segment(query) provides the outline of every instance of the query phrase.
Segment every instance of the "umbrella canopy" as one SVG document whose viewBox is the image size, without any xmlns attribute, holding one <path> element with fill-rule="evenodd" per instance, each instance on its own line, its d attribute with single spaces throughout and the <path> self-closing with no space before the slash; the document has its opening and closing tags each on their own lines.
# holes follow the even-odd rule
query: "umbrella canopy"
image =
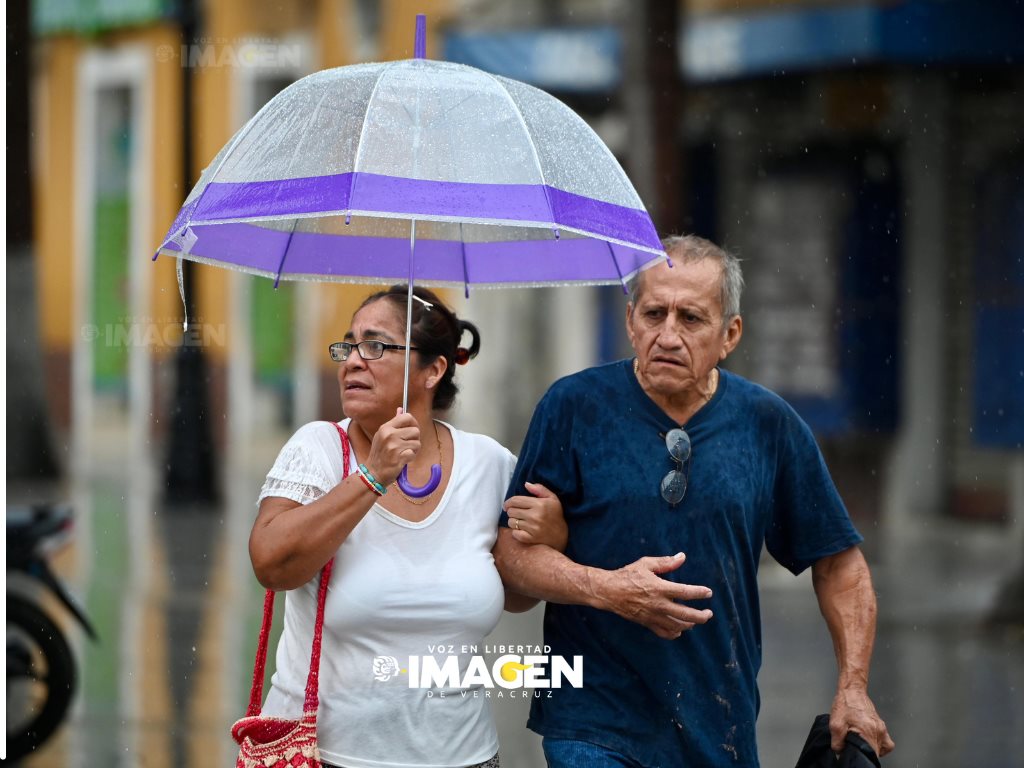
<svg viewBox="0 0 1024 768">
<path fill-rule="evenodd" d="M 589 126 L 567 106 L 539 89 L 466 66 L 423 59 L 332 68 L 301 79 L 273 98 L 221 150 L 186 200 L 158 253 L 217 264 L 278 279 L 388 283 L 409 278 L 411 222 L 417 222 L 414 280 L 440 286 L 515 286 L 623 283 L 639 269 L 665 256 L 654 227 L 636 192 L 615 158 Z"/>
<path fill-rule="evenodd" d="M 666 257 L 647 211 L 616 159 L 589 126 L 567 106 L 539 89 L 466 66 L 425 59 L 425 16 L 417 16 L 416 59 L 335 68 L 304 77 L 275 96 L 220 151 L 186 200 L 157 253 L 177 257 L 180 288 L 182 259 L 220 265 L 276 279 L 380 283 L 408 280 L 407 342 L 410 332 L 413 282 L 448 286 L 510 286 L 623 283 L 641 269 Z M 434 490 L 441 476 L 436 464 L 430 483 L 418 490 L 408 483 L 404 470 L 399 482 L 406 494 L 420 497 Z M 407 347 L 403 407 L 407 407 L 409 356 Z"/>
</svg>

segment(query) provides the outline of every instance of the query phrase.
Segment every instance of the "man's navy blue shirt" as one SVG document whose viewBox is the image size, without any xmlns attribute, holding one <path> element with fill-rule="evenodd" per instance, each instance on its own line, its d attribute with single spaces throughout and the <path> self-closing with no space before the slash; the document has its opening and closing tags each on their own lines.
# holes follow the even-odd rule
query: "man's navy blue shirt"
<svg viewBox="0 0 1024 768">
<path fill-rule="evenodd" d="M 775 559 L 796 574 L 823 557 L 843 551 L 861 541 L 836 490 L 809 428 L 782 398 L 740 377 L 722 370 L 716 395 L 684 425 L 692 441 L 688 489 L 681 503 L 671 507 L 660 495 L 660 481 L 675 465 L 667 452 L 664 435 L 678 425 L 645 394 L 634 376 L 631 359 L 574 374 L 555 383 L 536 408 L 508 494 L 524 495 L 526 481 L 542 483 L 560 497 L 570 530 L 566 555 L 577 563 L 616 570 L 643 557 L 687 553 L 684 565 L 664 578 L 711 588 L 714 597 L 691 605 L 713 610 L 714 618 L 671 641 L 614 614 L 585 607 L 547 604 L 543 636 L 553 655 L 583 656 L 583 687 L 553 689 L 551 698 L 533 698 L 528 727 L 546 737 L 588 740 L 620 752 L 649 767 L 758 765 L 754 728 L 759 704 L 756 678 L 761 662 L 761 628 L 756 576 L 763 544 Z"/>
</svg>

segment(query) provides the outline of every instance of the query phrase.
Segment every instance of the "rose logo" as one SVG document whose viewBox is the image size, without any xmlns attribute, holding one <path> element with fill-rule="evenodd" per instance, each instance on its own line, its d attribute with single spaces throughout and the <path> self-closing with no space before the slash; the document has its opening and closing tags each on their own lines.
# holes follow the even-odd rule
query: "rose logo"
<svg viewBox="0 0 1024 768">
<path fill-rule="evenodd" d="M 373 675 L 375 680 L 385 682 L 398 675 L 401 671 L 396 658 L 392 656 L 375 656 L 373 663 Z"/>
</svg>

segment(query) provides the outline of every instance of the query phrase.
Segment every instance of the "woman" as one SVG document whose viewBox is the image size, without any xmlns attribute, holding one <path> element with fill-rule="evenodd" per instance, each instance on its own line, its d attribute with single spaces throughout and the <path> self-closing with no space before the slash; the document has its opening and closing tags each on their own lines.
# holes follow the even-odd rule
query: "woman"
<svg viewBox="0 0 1024 768">
<path fill-rule="evenodd" d="M 457 392 L 453 368 L 477 355 L 480 345 L 477 328 L 459 319 L 430 291 L 417 287 L 414 294 L 407 413 L 401 410 L 405 354 L 406 286 L 396 286 L 368 298 L 355 314 L 344 341 L 332 345 L 345 419 L 340 424 L 351 444 L 350 475 L 343 481 L 341 440 L 335 425 L 323 422 L 304 425 L 285 446 L 266 479 L 250 541 L 250 555 L 257 578 L 267 588 L 287 591 L 284 631 L 277 651 L 277 669 L 262 714 L 299 716 L 308 668 L 320 568 L 336 555 L 326 604 L 320 676 L 319 745 L 324 764 L 352 768 L 396 766 L 497 766 L 497 737 L 486 699 L 469 691 L 417 688 L 409 678 L 410 659 L 433 656 L 439 668 L 450 655 L 458 656 L 462 673 L 500 617 L 505 597 L 491 554 L 502 501 L 515 464 L 514 455 L 488 437 L 462 432 L 433 417 L 451 406 Z M 546 493 L 516 509 L 526 538 L 564 548 L 566 534 L 558 500 Z M 407 497 L 395 482 L 404 465 L 414 486 L 426 483 L 432 463 L 442 465 L 442 483 L 424 498 Z M 521 610 L 524 602 L 510 594 L 510 609 Z M 468 349 L 458 345 L 467 331 L 472 340 Z"/>
</svg>

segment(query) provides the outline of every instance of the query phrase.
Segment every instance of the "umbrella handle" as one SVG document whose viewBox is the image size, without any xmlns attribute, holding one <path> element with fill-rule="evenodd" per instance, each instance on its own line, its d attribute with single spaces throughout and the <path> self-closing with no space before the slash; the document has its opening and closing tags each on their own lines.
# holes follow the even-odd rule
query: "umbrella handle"
<svg viewBox="0 0 1024 768">
<path fill-rule="evenodd" d="M 411 484 L 407 477 L 408 466 L 403 468 L 397 479 L 397 484 L 403 493 L 414 498 L 421 498 L 426 496 L 433 492 L 439 485 L 442 475 L 442 470 L 440 464 L 433 464 L 431 467 L 431 473 L 430 478 L 425 485 L 418 487 Z"/>
</svg>

